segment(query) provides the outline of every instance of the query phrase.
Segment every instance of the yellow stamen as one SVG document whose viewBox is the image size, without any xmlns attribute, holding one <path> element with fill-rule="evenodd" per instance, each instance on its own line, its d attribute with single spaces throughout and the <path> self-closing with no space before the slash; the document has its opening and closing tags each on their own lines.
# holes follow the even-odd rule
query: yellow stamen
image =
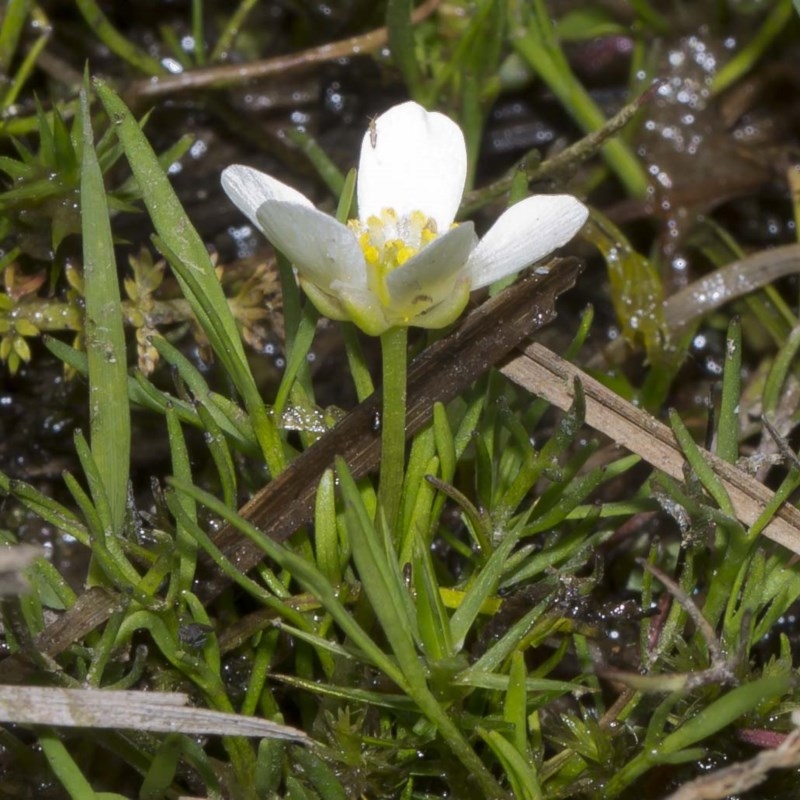
<svg viewBox="0 0 800 800">
<path fill-rule="evenodd" d="M 402 217 L 392 208 L 384 208 L 379 215 L 371 215 L 363 223 L 358 220 L 349 220 L 348 225 L 355 235 L 363 252 L 368 271 L 367 284 L 387 309 L 393 304 L 386 286 L 386 278 L 394 270 L 401 267 L 425 247 L 438 237 L 436 221 L 418 210 Z M 419 313 L 419 306 L 407 309 L 392 309 L 407 322 Z"/>
</svg>

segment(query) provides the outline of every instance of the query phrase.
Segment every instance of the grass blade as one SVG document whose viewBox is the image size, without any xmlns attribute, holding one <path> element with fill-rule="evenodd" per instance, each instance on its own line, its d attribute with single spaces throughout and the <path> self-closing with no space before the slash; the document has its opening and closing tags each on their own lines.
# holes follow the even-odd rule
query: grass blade
<svg viewBox="0 0 800 800">
<path fill-rule="evenodd" d="M 276 428 L 268 416 L 249 368 L 236 324 L 203 241 L 192 225 L 155 154 L 136 120 L 119 97 L 103 81 L 95 80 L 94 85 L 107 113 L 116 125 L 117 134 L 142 192 L 142 196 L 159 237 L 159 247 L 170 262 L 183 292 L 214 350 L 234 382 L 246 405 L 268 467 L 273 476 L 282 470 L 284 463 L 283 447 Z"/>
<path fill-rule="evenodd" d="M 120 534 L 125 522 L 130 454 L 130 413 L 127 390 L 127 361 L 122 313 L 113 243 L 103 178 L 94 148 L 87 88 L 83 89 L 81 100 L 83 123 L 83 147 L 81 173 L 81 209 L 85 287 L 85 337 L 88 362 L 91 446 L 109 505 L 113 530 Z"/>
</svg>

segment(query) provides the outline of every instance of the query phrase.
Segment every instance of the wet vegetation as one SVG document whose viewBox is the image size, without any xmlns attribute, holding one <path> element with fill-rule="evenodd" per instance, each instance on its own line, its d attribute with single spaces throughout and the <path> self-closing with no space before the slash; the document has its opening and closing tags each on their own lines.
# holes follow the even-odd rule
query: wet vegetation
<svg viewBox="0 0 800 800">
<path fill-rule="evenodd" d="M 8 0 L 0 11 L 0 440 L 0 607 L 0 798 L 419 798 L 785 798 L 799 792 L 798 642 L 800 513 L 794 505 L 798 488 L 800 199 L 800 21 L 791 0 L 446 0 L 367 2 L 173 0 L 114 3 Z M 250 164 L 298 188 L 327 210 L 348 218 L 359 144 L 373 117 L 408 98 L 453 117 L 464 129 L 469 155 L 468 189 L 459 215 L 484 232 L 508 205 L 532 193 L 574 193 L 591 207 L 590 220 L 550 269 L 474 296 L 463 320 L 444 332 L 411 331 L 408 376 L 408 448 L 395 526 L 386 525 L 379 487 L 381 362 L 377 344 L 350 324 L 323 320 L 298 289 L 291 268 L 221 193 L 219 174 L 230 163 Z"/>
</svg>

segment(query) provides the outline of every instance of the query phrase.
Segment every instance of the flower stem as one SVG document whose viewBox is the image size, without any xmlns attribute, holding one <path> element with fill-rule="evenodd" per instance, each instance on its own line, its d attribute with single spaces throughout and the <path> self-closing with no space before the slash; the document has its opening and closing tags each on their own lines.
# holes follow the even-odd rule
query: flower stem
<svg viewBox="0 0 800 800">
<path fill-rule="evenodd" d="M 381 451 L 378 501 L 389 530 L 394 531 L 401 499 L 405 456 L 406 390 L 407 372 L 407 328 L 394 326 L 381 335 L 383 386 L 383 407 L 381 423 Z"/>
</svg>

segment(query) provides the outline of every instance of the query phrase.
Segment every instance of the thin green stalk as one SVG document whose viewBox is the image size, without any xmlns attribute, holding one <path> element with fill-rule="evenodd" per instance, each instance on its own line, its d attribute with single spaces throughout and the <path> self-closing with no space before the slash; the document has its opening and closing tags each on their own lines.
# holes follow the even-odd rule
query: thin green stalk
<svg viewBox="0 0 800 800">
<path fill-rule="evenodd" d="M 652 8 L 646 0 L 630 0 L 630 4 L 633 8 L 635 13 L 643 23 L 651 28 L 656 32 L 662 35 L 669 34 L 672 28 L 668 19 L 659 12 Z"/>
<path fill-rule="evenodd" d="M 386 24 L 392 57 L 404 80 L 412 98 L 420 99 L 422 84 L 419 65 L 416 57 L 413 25 L 411 17 L 413 8 L 412 0 L 388 0 L 386 12 Z"/>
<path fill-rule="evenodd" d="M 712 83 L 712 94 L 719 94 L 742 78 L 769 49 L 775 38 L 783 32 L 788 24 L 793 13 L 792 4 L 789 0 L 780 0 L 774 7 L 762 26 L 750 41 L 747 46 L 740 50 L 717 74 Z"/>
<path fill-rule="evenodd" d="M 344 322 L 340 327 L 344 341 L 350 375 L 355 386 L 358 401 L 361 402 L 374 393 L 374 385 L 359 341 L 356 326 L 350 323 Z"/>
<path fill-rule="evenodd" d="M 113 53 L 135 68 L 148 75 L 153 76 L 165 74 L 166 70 L 159 61 L 132 43 L 114 27 L 95 0 L 76 0 L 78 9 L 93 32 L 109 49 Z"/>
<path fill-rule="evenodd" d="M 200 66 L 206 63 L 205 58 L 205 37 L 203 13 L 203 0 L 193 0 L 192 5 L 192 34 L 194 41 L 194 55 L 195 63 Z"/>
<path fill-rule="evenodd" d="M 31 5 L 31 0 L 8 0 L 0 27 L 0 70 L 3 74 L 8 75 L 11 63 L 14 57 Z"/>
<path fill-rule="evenodd" d="M 213 50 L 209 59 L 211 63 L 215 63 L 223 58 L 232 47 L 247 17 L 259 0 L 242 0 L 237 8 L 227 22 Z"/>
<path fill-rule="evenodd" d="M 46 29 L 28 50 L 23 60 L 9 84 L 5 94 L 0 101 L 0 109 L 9 109 L 15 102 L 30 76 L 33 72 L 39 57 L 47 44 L 51 34 L 50 30 Z"/>
<path fill-rule="evenodd" d="M 393 327 L 381 335 L 383 392 L 383 407 L 381 423 L 381 454 L 378 498 L 389 532 L 394 530 L 401 499 L 405 456 L 406 387 L 407 371 L 407 327 Z"/>
</svg>

